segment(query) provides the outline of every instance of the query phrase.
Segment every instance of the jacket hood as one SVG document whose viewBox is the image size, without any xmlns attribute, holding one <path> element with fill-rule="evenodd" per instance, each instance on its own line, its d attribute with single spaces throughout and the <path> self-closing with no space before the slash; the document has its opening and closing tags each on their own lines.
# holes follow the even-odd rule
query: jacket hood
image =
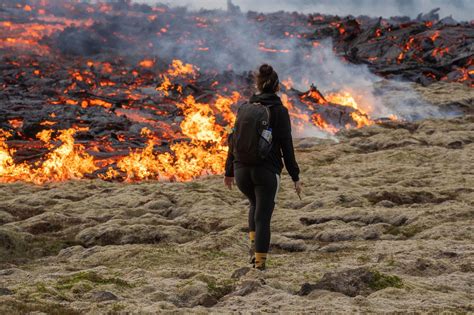
<svg viewBox="0 0 474 315">
<path fill-rule="evenodd" d="M 282 105 L 281 99 L 280 98 L 277 94 L 273 93 L 262 93 L 260 94 L 256 94 L 252 95 L 249 101 L 249 102 L 254 103 L 260 103 L 264 105 Z"/>
</svg>

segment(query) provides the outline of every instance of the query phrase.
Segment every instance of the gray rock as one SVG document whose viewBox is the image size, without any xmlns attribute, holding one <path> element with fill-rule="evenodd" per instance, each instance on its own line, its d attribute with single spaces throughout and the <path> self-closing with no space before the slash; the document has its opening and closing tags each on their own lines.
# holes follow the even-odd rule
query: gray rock
<svg viewBox="0 0 474 315">
<path fill-rule="evenodd" d="M 262 283 L 260 281 L 256 280 L 246 280 L 241 283 L 241 284 L 237 289 L 237 290 L 229 294 L 228 296 L 245 296 L 257 290 L 262 287 Z"/>
<path fill-rule="evenodd" d="M 248 267 L 243 267 L 234 271 L 232 275 L 231 276 L 232 279 L 239 279 L 243 276 L 247 274 L 251 269 Z"/>
<path fill-rule="evenodd" d="M 362 237 L 366 240 L 376 240 L 380 238 L 381 233 L 378 231 L 374 229 L 369 229 L 365 231 L 364 230 Z"/>
<path fill-rule="evenodd" d="M 318 240 L 324 242 L 335 242 L 353 240 L 357 238 L 357 234 L 354 230 L 338 229 L 340 230 L 323 231 L 318 234 L 317 237 Z"/>
<path fill-rule="evenodd" d="M 353 297 L 360 295 L 366 296 L 378 290 L 388 287 L 401 287 L 401 281 L 398 277 L 387 276 L 363 267 L 359 268 L 336 272 L 332 272 L 326 273 L 320 281 L 315 284 L 304 283 L 298 293 L 300 295 L 307 295 L 314 290 L 325 290 L 342 293 L 348 296 Z"/>
<path fill-rule="evenodd" d="M 327 252 L 328 253 L 340 251 L 345 249 L 349 247 L 348 246 L 343 244 L 329 244 L 319 249 L 319 251 L 323 252 Z"/>
<path fill-rule="evenodd" d="M 0 288 L 0 296 L 11 295 L 13 295 L 13 291 L 9 290 L 11 289 L 5 288 Z"/>
<path fill-rule="evenodd" d="M 318 209 L 323 207 L 324 205 L 323 201 L 317 200 L 313 202 L 308 206 L 312 209 Z"/>
<path fill-rule="evenodd" d="M 0 210 L 0 224 L 2 224 L 2 225 L 7 223 L 12 222 L 15 220 L 13 216 L 10 213 L 3 211 Z"/>
<path fill-rule="evenodd" d="M 382 200 L 375 205 L 378 206 L 388 208 L 392 208 L 396 206 L 396 204 L 391 201 L 387 200 Z"/>
<path fill-rule="evenodd" d="M 0 270 L 0 276 L 5 276 L 10 275 L 14 273 L 14 269 L 2 269 L 4 270 Z"/>
<path fill-rule="evenodd" d="M 118 297 L 114 294 L 108 291 L 99 291 L 92 293 L 92 299 L 98 302 L 100 302 L 112 300 L 118 300 Z"/>
<path fill-rule="evenodd" d="M 277 248 L 290 252 L 302 252 L 306 250 L 306 245 L 304 241 L 302 240 L 292 240 L 284 237 L 280 237 L 280 238 L 272 242 L 272 247 Z"/>
<path fill-rule="evenodd" d="M 206 307 L 211 307 L 218 303 L 218 300 L 213 296 L 207 293 L 197 296 L 197 297 L 190 303 L 192 307 L 200 305 Z"/>
</svg>

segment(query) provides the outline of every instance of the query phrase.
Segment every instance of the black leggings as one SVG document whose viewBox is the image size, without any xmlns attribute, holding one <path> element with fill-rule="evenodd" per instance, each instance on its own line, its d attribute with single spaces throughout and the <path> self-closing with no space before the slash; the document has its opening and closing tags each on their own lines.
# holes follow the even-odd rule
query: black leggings
<svg viewBox="0 0 474 315">
<path fill-rule="evenodd" d="M 250 205 L 248 221 L 250 231 L 255 231 L 255 238 L 256 252 L 261 253 L 267 253 L 269 249 L 271 232 L 270 231 L 270 222 L 275 203 L 276 196 L 279 186 L 280 179 L 278 175 L 262 167 L 254 166 L 246 166 L 235 169 L 235 179 L 238 187 L 243 194 L 249 199 Z"/>
</svg>

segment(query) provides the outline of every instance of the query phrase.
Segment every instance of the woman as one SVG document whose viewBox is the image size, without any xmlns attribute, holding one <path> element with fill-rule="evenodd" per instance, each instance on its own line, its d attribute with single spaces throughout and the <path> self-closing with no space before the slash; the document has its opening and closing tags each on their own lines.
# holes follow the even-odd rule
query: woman
<svg viewBox="0 0 474 315">
<path fill-rule="evenodd" d="M 262 163 L 254 165 L 245 164 L 237 160 L 230 148 L 227 158 L 224 183 L 230 190 L 234 182 L 234 175 L 238 188 L 248 199 L 250 203 L 249 216 L 249 236 L 251 244 L 250 254 L 255 268 L 264 270 L 270 243 L 270 223 L 280 183 L 280 175 L 283 168 L 282 156 L 285 165 L 294 183 L 296 192 L 300 195 L 301 189 L 301 184 L 299 180 L 299 168 L 295 158 L 292 140 L 290 118 L 287 108 L 283 106 L 280 98 L 276 94 L 279 90 L 279 80 L 277 74 L 270 65 L 264 64 L 259 68 L 259 72 L 256 77 L 257 93 L 250 98 L 249 103 L 259 103 L 267 106 L 270 112 L 270 130 L 272 130 L 272 147 L 269 153 Z"/>
</svg>

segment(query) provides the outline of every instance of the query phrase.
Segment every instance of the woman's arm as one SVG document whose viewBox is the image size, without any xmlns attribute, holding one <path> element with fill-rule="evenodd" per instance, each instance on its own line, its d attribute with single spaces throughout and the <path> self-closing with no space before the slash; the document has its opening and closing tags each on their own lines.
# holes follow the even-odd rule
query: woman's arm
<svg viewBox="0 0 474 315">
<path fill-rule="evenodd" d="M 300 170 L 298 165 L 296 161 L 293 144 L 291 130 L 291 123 L 289 115 L 287 108 L 283 107 L 280 118 L 279 131 L 280 141 L 284 162 L 286 168 L 291 177 L 294 182 L 298 182 Z"/>
<path fill-rule="evenodd" d="M 226 161 L 225 166 L 225 177 L 234 177 L 234 168 L 233 164 L 234 158 L 232 151 L 233 151 L 232 143 L 232 139 L 233 133 L 230 133 L 228 137 L 228 152 Z"/>
</svg>

